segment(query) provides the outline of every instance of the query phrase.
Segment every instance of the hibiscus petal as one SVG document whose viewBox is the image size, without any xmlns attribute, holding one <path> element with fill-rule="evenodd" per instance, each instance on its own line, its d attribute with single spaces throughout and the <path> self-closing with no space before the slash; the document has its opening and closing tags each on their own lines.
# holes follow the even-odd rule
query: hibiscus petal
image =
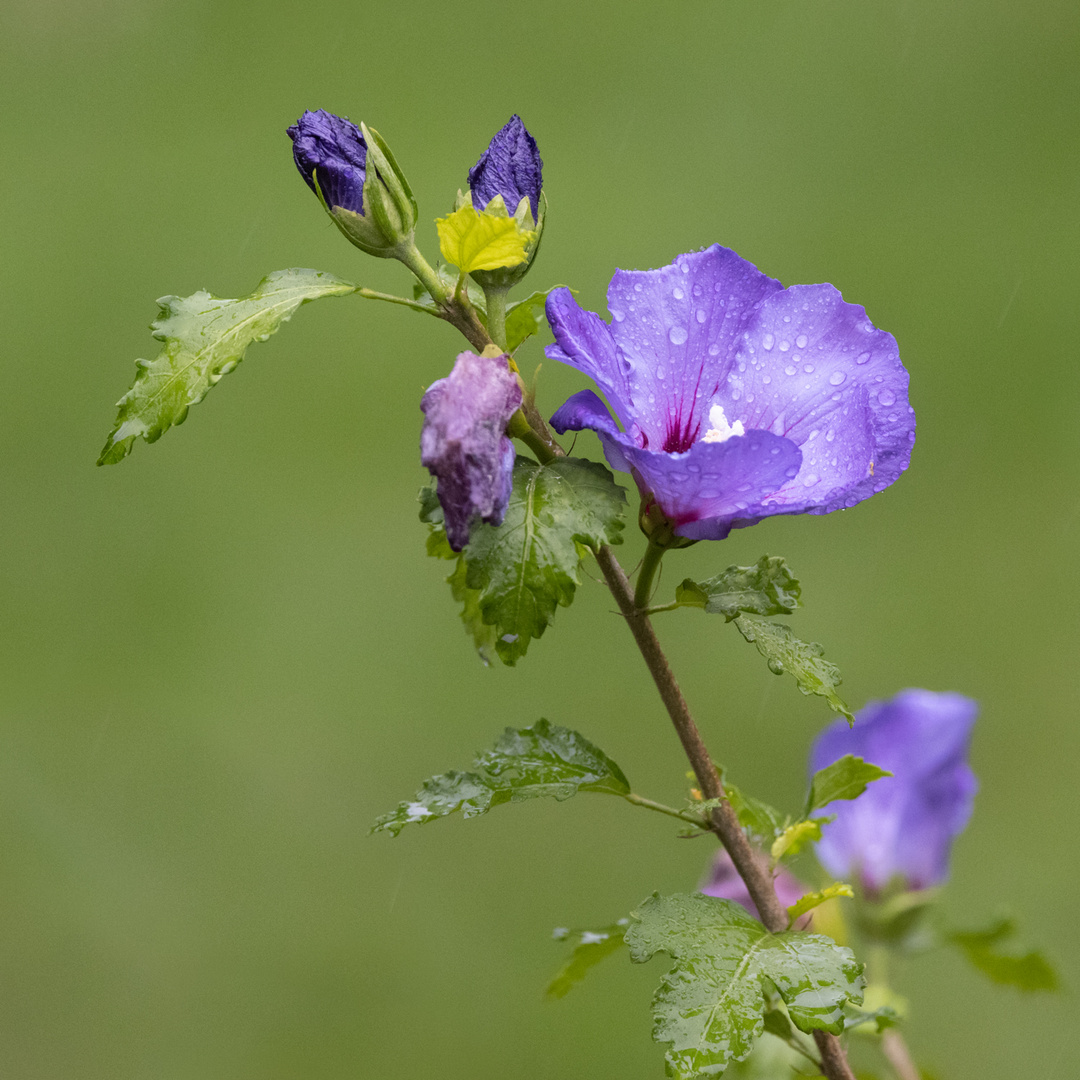
<svg viewBox="0 0 1080 1080">
<path fill-rule="evenodd" d="M 748 431 L 745 436 L 731 438 L 724 442 L 697 442 L 687 452 L 680 454 L 653 452 L 633 446 L 625 435 L 611 436 L 600 431 L 600 437 L 611 461 L 610 443 L 616 443 L 643 490 L 651 492 L 679 535 L 691 539 L 723 539 L 746 510 L 786 482 L 798 472 L 802 455 L 794 442 L 765 431 Z"/>
<path fill-rule="evenodd" d="M 926 888 L 946 879 L 952 841 L 964 828 L 970 815 L 977 782 L 966 760 L 977 703 L 961 695 L 908 689 L 887 702 L 871 703 L 858 714 L 854 728 L 841 721 L 820 734 L 810 760 L 814 772 L 850 752 L 894 773 L 873 783 L 857 800 L 832 804 L 828 809 L 837 819 L 826 827 L 816 853 L 831 874 L 843 877 L 858 871 L 867 887 L 877 891 L 899 876 L 908 888 Z"/>
<path fill-rule="evenodd" d="M 619 413 L 625 425 L 631 414 L 648 438 L 650 449 L 685 450 L 705 431 L 709 404 L 724 383 L 743 333 L 751 322 L 758 303 L 783 287 L 731 250 L 714 245 L 702 251 L 678 256 L 671 265 L 648 271 L 615 271 L 608 292 L 608 306 L 613 319 L 610 332 L 618 348 L 619 372 L 626 386 L 620 398 L 632 404 L 633 414 Z"/>
<path fill-rule="evenodd" d="M 804 451 L 800 475 L 756 509 L 748 524 L 774 513 L 825 513 L 853 505 L 892 484 L 907 467 L 914 438 L 914 414 L 907 399 L 908 375 L 901 363 L 895 338 L 871 324 L 862 306 L 846 303 L 833 285 L 796 285 L 768 297 L 760 306 L 738 352 L 737 363 L 727 378 L 727 392 L 718 398 L 730 418 L 791 438 Z"/>
</svg>

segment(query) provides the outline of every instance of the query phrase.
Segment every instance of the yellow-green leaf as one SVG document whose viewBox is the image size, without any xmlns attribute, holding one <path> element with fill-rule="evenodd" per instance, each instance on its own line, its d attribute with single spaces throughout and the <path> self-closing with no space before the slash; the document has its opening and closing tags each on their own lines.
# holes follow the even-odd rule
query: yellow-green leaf
<svg viewBox="0 0 1080 1080">
<path fill-rule="evenodd" d="M 522 227 L 514 218 L 499 216 L 477 210 L 467 203 L 446 217 L 436 220 L 442 256 L 465 274 L 478 270 L 491 270 L 501 267 L 515 266 L 526 261 L 528 246 L 537 238 L 535 233 Z"/>
<path fill-rule="evenodd" d="M 826 901 L 839 897 L 853 897 L 854 893 L 850 885 L 843 883 L 834 883 L 823 890 L 806 894 L 795 903 L 787 908 L 790 926 L 801 916 Z"/>
<path fill-rule="evenodd" d="M 777 861 L 787 854 L 796 854 L 806 842 L 819 840 L 821 836 L 821 824 L 828 819 L 817 818 L 799 821 L 785 828 L 772 844 L 770 850 L 770 854 L 773 860 Z"/>
</svg>

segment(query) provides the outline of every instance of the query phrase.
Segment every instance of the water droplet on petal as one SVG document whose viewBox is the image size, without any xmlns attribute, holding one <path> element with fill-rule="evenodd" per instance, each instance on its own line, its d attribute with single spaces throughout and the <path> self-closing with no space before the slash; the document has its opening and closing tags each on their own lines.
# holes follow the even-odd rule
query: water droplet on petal
<svg viewBox="0 0 1080 1080">
<path fill-rule="evenodd" d="M 696 312 L 696 317 L 698 324 L 704 324 L 707 318 L 707 312 L 703 309 L 698 309 Z"/>
<path fill-rule="evenodd" d="M 805 487 L 810 487 L 818 483 L 818 476 L 814 473 L 808 473 L 802 480 Z"/>
<path fill-rule="evenodd" d="M 620 353 L 619 358 L 619 364 L 624 375 L 629 376 L 633 371 L 635 366 L 633 361 L 624 355 Z"/>
<path fill-rule="evenodd" d="M 708 350 L 708 354 L 714 357 L 720 354 L 720 346 L 715 343 L 710 345 Z"/>
<path fill-rule="evenodd" d="M 836 371 L 830 376 L 829 383 L 834 386 L 839 386 L 846 380 L 846 374 L 840 371 Z"/>
<path fill-rule="evenodd" d="M 832 428 L 826 432 L 826 442 L 832 442 L 835 437 L 835 432 Z"/>
<path fill-rule="evenodd" d="M 895 403 L 896 397 L 894 392 L 888 388 L 883 388 L 878 395 L 878 400 L 881 405 L 888 407 Z"/>
<path fill-rule="evenodd" d="M 806 347 L 808 343 L 808 339 L 806 335 L 799 335 L 796 339 L 796 347 L 801 349 Z"/>
<path fill-rule="evenodd" d="M 663 380 L 666 376 L 666 371 L 661 365 L 656 370 L 655 374 L 658 380 Z"/>
<path fill-rule="evenodd" d="M 785 670 L 783 664 L 779 660 L 771 659 L 767 663 L 769 670 L 776 675 L 783 675 Z"/>
<path fill-rule="evenodd" d="M 611 313 L 613 319 L 617 322 L 621 322 L 624 320 L 625 316 L 624 312 L 616 309 L 612 309 L 610 313 Z"/>
<path fill-rule="evenodd" d="M 870 359 L 870 352 L 862 352 L 856 359 L 856 363 L 859 365 L 863 365 L 867 363 Z"/>
<path fill-rule="evenodd" d="M 684 297 L 684 291 L 680 288 L 676 287 L 673 291 L 673 295 L 676 300 L 682 300 Z"/>
<path fill-rule="evenodd" d="M 798 471 L 798 467 L 792 466 L 786 470 L 785 474 L 789 479 L 793 478 L 797 475 Z"/>
<path fill-rule="evenodd" d="M 767 374 L 762 376 L 762 382 L 767 385 L 771 383 L 771 376 Z"/>
<path fill-rule="evenodd" d="M 807 364 L 803 366 L 803 371 L 808 374 L 813 373 L 815 369 L 813 364 Z"/>
<path fill-rule="evenodd" d="M 686 343 L 688 336 L 688 332 L 684 327 L 676 325 L 671 328 L 668 335 L 671 343 L 677 346 Z"/>
<path fill-rule="evenodd" d="M 762 347 L 767 351 L 772 349 L 775 341 L 773 335 L 766 333 L 762 339 Z"/>
<path fill-rule="evenodd" d="M 790 376 L 794 376 L 796 373 L 796 369 L 793 365 L 789 365 L 784 369 L 786 375 Z"/>
<path fill-rule="evenodd" d="M 790 348 L 790 343 L 786 340 L 782 340 L 779 344 L 779 349 L 783 352 L 787 352 Z"/>
</svg>

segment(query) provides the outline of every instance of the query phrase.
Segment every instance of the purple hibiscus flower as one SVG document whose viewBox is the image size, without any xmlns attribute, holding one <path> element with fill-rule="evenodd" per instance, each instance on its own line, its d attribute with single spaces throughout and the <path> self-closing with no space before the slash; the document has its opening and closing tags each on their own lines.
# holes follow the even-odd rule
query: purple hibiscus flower
<svg viewBox="0 0 1080 1080">
<path fill-rule="evenodd" d="M 505 431 L 509 419 L 521 404 L 522 394 L 517 378 L 509 371 L 506 356 L 488 357 L 466 352 L 459 355 L 449 377 L 433 382 L 420 403 L 425 416 L 421 437 L 421 462 L 438 479 L 437 494 L 444 513 L 447 539 L 454 550 L 459 552 L 468 542 L 471 523 L 476 517 L 492 525 L 501 524 L 510 498 L 515 451 Z"/>
<path fill-rule="evenodd" d="M 757 919 L 760 915 L 743 880 L 740 876 L 727 852 L 721 849 L 715 856 L 708 879 L 701 887 L 700 891 L 708 895 L 737 902 Z M 783 906 L 788 907 L 797 902 L 808 890 L 786 869 L 781 868 L 773 879 L 778 899 Z M 795 924 L 796 928 L 803 929 L 809 924 L 812 915 L 808 914 L 801 917 Z M 769 868 L 769 860 L 762 854 L 759 861 L 764 868 Z"/>
<path fill-rule="evenodd" d="M 832 803 L 825 811 L 836 815 L 836 820 L 825 827 L 815 850 L 823 865 L 837 877 L 859 876 L 865 889 L 873 895 L 898 879 L 905 889 L 920 890 L 939 884 L 946 879 L 952 842 L 970 818 L 977 782 L 966 760 L 977 704 L 960 694 L 908 689 L 886 702 L 873 702 L 861 710 L 852 729 L 843 720 L 825 730 L 816 740 L 811 757 L 812 773 L 851 753 L 890 771 L 894 775 L 875 781 L 857 800 Z"/>
<path fill-rule="evenodd" d="M 289 127 L 287 132 L 293 142 L 293 154 L 297 168 L 312 191 L 321 195 L 329 209 L 338 206 L 363 216 L 363 190 L 366 174 L 367 144 L 359 128 L 348 120 L 323 110 L 305 111 L 296 124 Z"/>
<path fill-rule="evenodd" d="M 488 147 L 468 173 L 468 184 L 472 192 L 473 204 L 479 209 L 484 209 L 497 195 L 501 195 L 508 213 L 513 216 L 523 198 L 528 198 L 533 219 L 539 220 L 542 182 L 542 162 L 534 139 L 525 127 L 519 116 L 515 114 L 493 138 Z"/>
<path fill-rule="evenodd" d="M 612 468 L 632 473 L 646 499 L 651 497 L 680 536 L 691 539 L 723 539 L 732 530 L 777 514 L 826 513 L 849 507 L 892 484 L 909 464 L 915 417 L 907 399 L 908 376 L 891 335 L 872 326 L 862 306 L 846 303 L 831 284 L 783 286 L 731 251 L 716 245 L 654 271 L 616 271 L 607 294 L 612 323 L 580 308 L 567 288 L 554 290 L 547 300 L 547 316 L 556 340 L 545 353 L 586 373 L 603 391 L 623 430 L 591 389 L 574 394 L 555 414 L 551 423 L 558 433 L 586 428 L 597 431 Z"/>
</svg>

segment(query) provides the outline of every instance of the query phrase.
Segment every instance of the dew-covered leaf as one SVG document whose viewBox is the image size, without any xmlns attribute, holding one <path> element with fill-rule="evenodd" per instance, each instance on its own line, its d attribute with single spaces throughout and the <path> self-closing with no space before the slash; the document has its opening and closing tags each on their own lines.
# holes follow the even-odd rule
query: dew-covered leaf
<svg viewBox="0 0 1080 1080">
<path fill-rule="evenodd" d="M 569 960 L 556 975 L 548 986 L 546 992 L 549 997 L 562 998 L 578 983 L 582 981 L 589 971 L 604 959 L 621 950 L 624 945 L 624 933 L 629 920 L 623 919 L 616 923 L 598 930 L 571 931 L 557 932 L 556 938 L 574 942 L 574 949 Z"/>
<path fill-rule="evenodd" d="M 812 778 L 806 813 L 807 817 L 815 810 L 820 809 L 837 800 L 852 800 L 858 798 L 871 782 L 893 774 L 855 755 L 847 754 L 823 769 L 817 771 Z"/>
<path fill-rule="evenodd" d="M 763 555 L 754 566 L 730 566 L 715 577 L 697 582 L 687 578 L 676 589 L 676 602 L 681 605 L 699 607 L 709 613 L 722 614 L 729 622 L 742 612 L 765 616 L 790 613 L 799 606 L 800 586 L 782 557 Z"/>
<path fill-rule="evenodd" d="M 1025 992 L 1059 990 L 1059 980 L 1055 970 L 1041 953 L 1032 951 L 1019 955 L 1002 951 L 1002 944 L 1015 936 L 1017 932 L 1015 920 L 1004 916 L 984 930 L 949 933 L 947 940 L 962 951 L 972 965 L 994 983 L 1011 986 Z"/>
<path fill-rule="evenodd" d="M 823 648 L 819 644 L 800 640 L 787 625 L 767 621 L 754 615 L 742 614 L 735 618 L 735 624 L 747 641 L 754 644 L 761 655 L 766 658 L 769 668 L 775 674 L 789 673 L 794 677 L 801 692 L 824 697 L 835 711 L 845 716 L 850 724 L 854 722 L 853 714 L 835 690 L 842 682 L 838 668 L 833 664 L 823 659 Z"/>
<path fill-rule="evenodd" d="M 644 962 L 663 952 L 675 961 L 653 998 L 655 1040 L 670 1047 L 666 1055 L 669 1074 L 678 1080 L 719 1075 L 730 1062 L 746 1058 L 763 1029 L 767 1007 L 763 980 L 770 980 L 785 1003 L 792 1023 L 806 1033 L 818 1028 L 838 1034 L 843 1030 L 845 1005 L 860 1002 L 863 988 L 862 969 L 849 950 L 822 936 L 796 931 L 771 934 L 736 903 L 699 894 L 653 895 L 635 914 L 625 936 L 634 962 Z"/>
<path fill-rule="evenodd" d="M 379 818 L 371 832 L 387 831 L 396 836 L 406 825 L 424 823 L 459 812 L 466 818 L 477 816 L 500 804 L 542 797 L 564 800 L 581 791 L 624 796 L 631 788 L 619 766 L 579 733 L 541 720 L 531 727 L 519 731 L 508 727 L 493 749 L 479 754 L 473 762 L 473 771 L 444 773 L 428 779 L 412 800 L 401 803 L 396 810 Z"/>
<path fill-rule="evenodd" d="M 621 542 L 625 494 L 606 467 L 580 458 L 559 458 L 544 466 L 520 455 L 514 466 L 513 490 L 503 523 L 499 527 L 480 523 L 473 527 L 465 553 L 467 587 L 476 591 L 482 620 L 496 629 L 496 649 L 503 662 L 512 665 L 527 651 L 530 641 L 541 636 L 560 605 L 569 606 L 579 583 L 580 544 L 593 548 Z"/>
<path fill-rule="evenodd" d="M 151 324 L 152 335 L 163 344 L 155 360 L 136 360 L 136 379 L 127 393 L 119 400 L 117 419 L 98 460 L 99 465 L 120 462 L 131 450 L 137 437 L 153 443 L 168 429 L 185 421 L 190 407 L 198 403 L 219 380 L 238 365 L 251 343 L 267 339 L 303 304 L 325 296 L 340 296 L 355 292 L 360 287 L 323 272 L 306 269 L 289 269 L 267 275 L 250 295 L 237 299 L 222 299 L 202 290 L 187 297 L 166 296 L 159 300 L 160 317 Z"/>
</svg>

